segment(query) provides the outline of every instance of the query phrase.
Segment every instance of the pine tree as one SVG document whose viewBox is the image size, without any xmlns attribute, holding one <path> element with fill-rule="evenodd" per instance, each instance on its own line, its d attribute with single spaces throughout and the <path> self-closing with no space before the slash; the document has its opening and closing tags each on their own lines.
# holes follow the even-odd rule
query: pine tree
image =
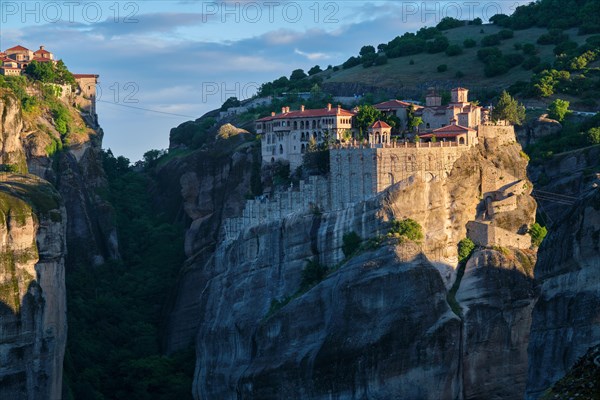
<svg viewBox="0 0 600 400">
<path fill-rule="evenodd" d="M 525 117 L 525 107 L 516 100 L 509 95 L 506 91 L 503 91 L 496 106 L 492 112 L 492 118 L 494 121 L 503 120 L 508 121 L 512 124 L 516 125 L 520 125 L 524 121 Z"/>
</svg>

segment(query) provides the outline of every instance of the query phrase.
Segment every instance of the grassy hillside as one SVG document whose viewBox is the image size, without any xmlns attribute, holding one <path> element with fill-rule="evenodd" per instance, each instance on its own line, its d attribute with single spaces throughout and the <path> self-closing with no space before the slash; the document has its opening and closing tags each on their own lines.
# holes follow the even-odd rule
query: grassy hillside
<svg viewBox="0 0 600 400">
<path fill-rule="evenodd" d="M 512 69 L 506 74 L 494 77 L 486 77 L 484 73 L 484 63 L 477 58 L 477 51 L 483 48 L 479 42 L 487 35 L 498 33 L 505 28 L 496 25 L 488 24 L 479 26 L 469 25 L 444 31 L 443 35 L 448 38 L 450 45 L 455 44 L 460 45 L 463 49 L 463 54 L 455 56 L 448 56 L 444 52 L 432 54 L 424 53 L 389 59 L 387 64 L 365 68 L 361 65 L 336 71 L 326 70 L 318 75 L 324 78 L 323 83 L 341 83 L 348 82 L 386 88 L 391 87 L 406 87 L 413 88 L 435 83 L 453 83 L 475 89 L 480 87 L 491 88 L 507 88 L 516 81 L 521 80 L 528 81 L 534 73 L 519 66 Z M 518 43 L 523 44 L 530 43 L 535 45 L 542 63 L 546 62 L 552 63 L 555 58 L 553 51 L 555 45 L 537 45 L 536 40 L 541 36 L 549 31 L 544 28 L 535 27 L 524 30 L 514 31 L 514 37 L 503 41 L 497 46 L 504 54 L 521 53 L 513 46 Z M 573 41 L 581 46 L 590 35 L 578 36 L 576 27 L 565 31 Z M 464 40 L 469 38 L 474 39 L 478 44 L 472 48 L 465 48 L 463 44 Z M 437 72 L 437 66 L 445 63 L 449 68 L 444 72 Z M 457 71 L 463 72 L 464 77 L 456 78 Z M 413 60 L 414 64 L 409 63 Z"/>
</svg>

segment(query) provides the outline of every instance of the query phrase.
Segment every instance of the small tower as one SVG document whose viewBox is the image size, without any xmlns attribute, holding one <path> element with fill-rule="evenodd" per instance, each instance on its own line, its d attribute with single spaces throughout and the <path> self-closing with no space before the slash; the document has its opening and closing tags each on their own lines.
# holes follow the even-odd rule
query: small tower
<svg viewBox="0 0 600 400">
<path fill-rule="evenodd" d="M 451 102 L 454 103 L 468 103 L 468 89 L 459 87 L 460 88 L 456 88 L 452 89 L 451 94 Z"/>
<path fill-rule="evenodd" d="M 434 88 L 429 88 L 426 97 L 426 106 L 429 107 L 437 107 L 441 106 L 441 102 L 442 100 L 441 95 L 440 95 L 436 92 Z"/>
<path fill-rule="evenodd" d="M 377 145 L 390 143 L 391 127 L 390 125 L 383 121 L 378 120 L 372 125 L 368 128 L 369 142 L 372 145 Z"/>
</svg>

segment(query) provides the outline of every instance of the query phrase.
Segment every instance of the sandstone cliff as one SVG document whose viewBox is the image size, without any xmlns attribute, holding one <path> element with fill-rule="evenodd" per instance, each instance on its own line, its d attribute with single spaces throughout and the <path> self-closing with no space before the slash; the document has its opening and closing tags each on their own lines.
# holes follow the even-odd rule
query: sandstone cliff
<svg viewBox="0 0 600 400">
<path fill-rule="evenodd" d="M 513 137 L 513 141 L 485 140 L 456 162 L 450 175 L 426 179 L 415 176 L 374 199 L 340 211 L 290 215 L 284 219 L 244 230 L 237 240 L 221 242 L 219 218 L 235 214 L 241 207 L 239 193 L 247 193 L 252 160 L 249 152 L 235 151 L 227 162 L 216 164 L 193 164 L 183 160 L 191 170 L 179 174 L 184 200 L 182 207 L 193 221 L 185 244 L 188 257 L 172 306 L 168 335 L 170 351 L 186 344 L 195 336 L 197 356 L 194 398 L 241 398 L 272 399 L 299 395 L 311 398 L 493 398 L 501 387 L 502 398 L 522 398 L 524 392 L 530 309 L 536 293 L 531 274 L 535 254 L 508 249 L 480 250 L 467 265 L 463 281 L 456 282 L 456 299 L 449 298 L 449 290 L 455 281 L 457 260 L 456 245 L 466 234 L 467 221 L 486 215 L 485 193 L 520 179 L 529 188 L 516 195 L 516 207 L 488 217 L 490 223 L 517 233 L 533 222 L 535 207 L 525 170 L 527 163 Z M 342 235 L 353 231 L 366 241 L 387 233 L 390 219 L 413 218 L 423 226 L 426 236 L 421 244 L 388 242 L 343 262 Z M 329 276 L 307 292 L 299 291 L 304 269 L 309 258 L 331 268 Z M 497 383 L 484 386 L 489 379 L 494 370 Z M 492 352 L 496 354 L 485 368 L 481 366 Z"/>
<path fill-rule="evenodd" d="M 101 198 L 107 186 L 100 158 L 102 131 L 99 127 L 89 127 L 77 109 L 57 99 L 39 101 L 38 108 L 27 113 L 22 112 L 21 102 L 10 89 L 0 88 L 0 164 L 6 169 L 30 175 L 0 174 L 0 230 L 2 238 L 0 278 L 2 286 L 0 329 L 0 398 L 60 399 L 62 387 L 62 366 L 66 340 L 65 265 L 79 263 L 87 266 L 101 264 L 107 259 L 119 257 L 112 206 Z M 62 134 L 58 131 L 52 107 L 59 107 L 67 112 L 68 132 Z"/>
<path fill-rule="evenodd" d="M 4 399 L 61 399 L 62 377 L 62 365 L 67 333 L 65 289 L 64 281 L 66 248 L 66 211 L 57 192 L 47 182 L 30 175 L 1 174 L 0 191 L 0 396 Z"/>
<path fill-rule="evenodd" d="M 535 399 L 568 371 L 579 357 L 583 356 L 590 347 L 600 343 L 600 324 L 598 318 L 598 310 L 600 306 L 600 193 L 596 187 L 581 200 L 559 220 L 541 246 L 534 276 L 541 282 L 541 293 L 533 311 L 533 318 L 529 348 L 530 365 L 528 375 L 527 398 Z"/>
</svg>

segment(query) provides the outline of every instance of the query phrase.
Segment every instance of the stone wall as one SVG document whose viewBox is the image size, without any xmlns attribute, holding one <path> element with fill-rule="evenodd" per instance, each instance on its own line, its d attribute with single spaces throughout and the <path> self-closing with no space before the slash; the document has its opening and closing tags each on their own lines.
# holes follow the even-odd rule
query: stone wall
<svg viewBox="0 0 600 400">
<path fill-rule="evenodd" d="M 224 225 L 225 239 L 235 239 L 242 230 L 262 223 L 279 220 L 284 216 L 294 213 L 305 213 L 313 211 L 331 211 L 344 209 L 371 198 L 392 186 L 401 184 L 411 177 L 417 176 L 426 182 L 445 178 L 451 171 L 456 160 L 471 147 L 448 142 L 416 143 L 391 144 L 386 147 L 362 147 L 334 148 L 330 150 L 330 177 L 311 176 L 307 182 L 301 181 L 298 189 L 290 188 L 286 191 L 275 193 L 272 198 L 261 197 L 247 201 L 242 217 L 226 219 Z"/>
<path fill-rule="evenodd" d="M 485 247 L 497 246 L 506 247 L 512 247 L 522 249 L 527 249 L 531 247 L 531 239 L 529 235 L 520 235 L 492 225 L 488 222 L 476 221 L 469 221 L 467 224 L 467 236 L 477 245 Z"/>
<path fill-rule="evenodd" d="M 311 212 L 318 212 L 331 209 L 330 187 L 329 180 L 325 178 L 317 176 L 310 176 L 308 182 L 301 181 L 298 190 L 291 187 L 286 191 L 275 193 L 271 199 L 265 196 L 258 197 L 247 201 L 243 213 L 242 217 L 229 218 L 224 220 L 224 232 L 226 240 L 232 240 L 236 238 L 243 229 L 274 221 L 279 221 L 284 217 L 293 213 L 304 214 Z"/>
</svg>

